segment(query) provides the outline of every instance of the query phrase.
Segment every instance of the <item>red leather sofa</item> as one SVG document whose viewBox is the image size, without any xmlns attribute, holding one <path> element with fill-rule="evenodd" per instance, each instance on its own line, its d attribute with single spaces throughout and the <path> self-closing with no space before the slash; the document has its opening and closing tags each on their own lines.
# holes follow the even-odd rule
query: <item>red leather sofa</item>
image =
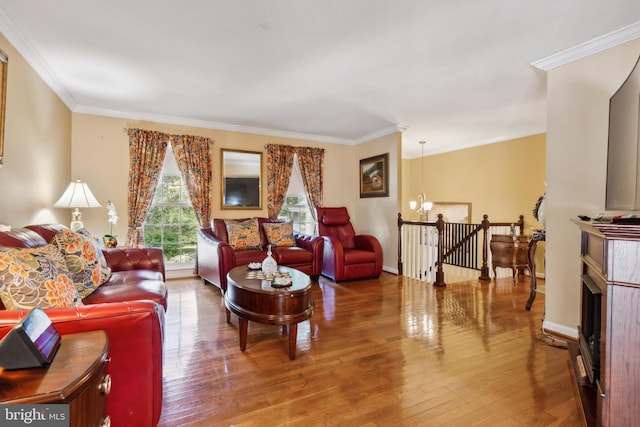
<svg viewBox="0 0 640 427">
<path fill-rule="evenodd" d="M 379 276 L 382 272 L 383 258 L 382 249 L 378 240 L 372 235 L 356 234 L 350 219 L 347 209 L 343 207 L 316 207 L 319 235 L 324 238 L 322 275 L 327 277 L 337 282 L 348 280 L 374 278 Z"/>
<path fill-rule="evenodd" d="M 259 230 L 261 235 L 262 249 L 237 251 L 229 244 L 226 226 L 223 219 L 212 219 L 210 228 L 202 228 L 197 231 L 197 261 L 198 275 L 207 283 L 213 284 L 225 292 L 227 288 L 227 273 L 236 266 L 257 262 L 261 262 L 265 259 L 268 241 L 262 225 L 266 222 L 281 222 L 281 220 L 258 217 Z M 310 276 L 313 280 L 317 280 L 322 270 L 322 255 L 323 239 L 319 237 L 294 233 L 296 247 L 278 247 L 272 248 L 272 255 L 278 264 L 297 269 Z M 236 221 L 243 221 L 251 218 L 243 218 Z"/>
<path fill-rule="evenodd" d="M 112 379 L 111 393 L 106 397 L 106 410 L 113 426 L 156 426 L 159 420 L 162 406 L 163 334 L 165 312 L 167 305 L 167 290 L 164 280 L 165 271 L 162 250 L 149 248 L 116 248 L 102 250 L 112 271 L 111 278 L 83 300 L 84 304 L 68 308 L 44 309 L 61 335 L 94 330 L 104 330 L 109 338 L 110 350 L 107 370 Z M 47 244 L 64 225 L 35 225 L 0 233 L 0 246 L 11 247 L 35 247 Z M 0 300 L 0 337 L 4 336 L 29 311 L 21 310 L 6 310 Z"/>
</svg>

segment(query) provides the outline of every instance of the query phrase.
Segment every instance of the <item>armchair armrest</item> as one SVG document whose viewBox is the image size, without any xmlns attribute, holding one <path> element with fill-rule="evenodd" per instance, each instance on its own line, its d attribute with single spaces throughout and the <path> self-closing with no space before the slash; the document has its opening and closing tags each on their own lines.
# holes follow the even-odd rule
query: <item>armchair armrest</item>
<svg viewBox="0 0 640 427">
<path fill-rule="evenodd" d="M 382 271 L 383 261 L 383 255 L 382 248 L 377 238 L 371 235 L 362 234 L 354 236 L 354 239 L 356 248 L 374 252 L 375 254 L 375 268 L 374 268 L 376 276 L 380 275 Z"/>
<path fill-rule="evenodd" d="M 104 248 L 102 250 L 108 265 L 114 272 L 120 271 L 147 270 L 157 271 L 162 273 L 163 281 L 165 278 L 165 269 L 163 253 L 162 249 L 156 248 Z"/>
<path fill-rule="evenodd" d="M 345 257 L 343 245 L 337 237 L 329 236 L 323 236 L 324 243 L 323 248 L 322 273 L 330 277 L 334 277 L 341 272 L 343 272 L 345 267 L 344 262 Z"/>
<path fill-rule="evenodd" d="M 162 401 L 163 339 L 164 309 L 159 305 L 150 301 L 135 301 L 130 302 L 84 305 L 67 308 L 44 309 L 61 335 L 96 330 L 104 330 L 107 334 L 110 345 L 108 371 L 112 378 L 113 388 L 106 402 L 108 412 L 114 425 L 156 425 L 160 416 Z M 28 314 L 28 310 L 0 310 L 0 337 L 4 336 L 19 320 Z"/>
<path fill-rule="evenodd" d="M 356 248 L 364 250 L 376 252 L 376 254 L 382 254 L 382 249 L 380 244 L 378 240 L 374 236 L 368 235 L 355 235 L 354 238 Z"/>
<path fill-rule="evenodd" d="M 211 228 L 200 228 L 197 233 L 197 262 L 198 274 L 204 281 L 219 286 L 223 293 L 226 291 L 227 285 L 226 275 L 235 265 L 235 256 L 233 248 L 227 242 L 217 239 L 213 234 Z"/>
<path fill-rule="evenodd" d="M 324 240 L 322 237 L 303 234 L 298 233 L 294 233 L 294 236 L 297 246 L 309 251 L 313 253 L 312 269 L 311 276 L 319 276 L 322 272 L 322 271 Z"/>
</svg>

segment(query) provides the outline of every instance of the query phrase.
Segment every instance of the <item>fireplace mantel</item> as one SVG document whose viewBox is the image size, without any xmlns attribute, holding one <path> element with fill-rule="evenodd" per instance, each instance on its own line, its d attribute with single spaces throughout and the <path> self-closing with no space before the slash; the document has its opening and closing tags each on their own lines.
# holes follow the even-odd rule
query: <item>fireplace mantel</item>
<svg viewBox="0 0 640 427">
<path fill-rule="evenodd" d="M 640 417 L 640 357 L 640 271 L 640 225 L 574 221 L 581 229 L 581 254 L 582 258 L 581 277 L 582 287 L 580 337 L 580 345 L 569 345 L 579 399 L 587 425 L 602 425 L 606 426 L 633 425 Z M 580 365 L 588 365 L 593 362 L 594 372 L 581 373 Z"/>
</svg>

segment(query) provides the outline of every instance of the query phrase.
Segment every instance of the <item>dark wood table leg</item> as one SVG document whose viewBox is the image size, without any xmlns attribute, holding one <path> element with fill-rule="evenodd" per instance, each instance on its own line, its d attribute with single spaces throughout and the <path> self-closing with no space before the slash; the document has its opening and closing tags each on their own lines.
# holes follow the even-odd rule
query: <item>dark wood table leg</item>
<svg viewBox="0 0 640 427">
<path fill-rule="evenodd" d="M 537 240 L 532 239 L 529 243 L 528 248 L 528 261 L 530 273 L 530 293 L 527 301 L 525 305 L 526 310 L 530 310 L 536 296 L 536 289 L 537 287 L 535 257 L 535 253 L 537 244 Z"/>
<path fill-rule="evenodd" d="M 297 334 L 298 327 L 297 323 L 293 323 L 295 324 L 288 325 L 289 345 L 289 354 L 290 360 L 294 360 L 296 356 Z"/>
<path fill-rule="evenodd" d="M 530 271 L 530 294 L 528 299 L 525 305 L 526 310 L 530 310 L 536 296 L 537 288 L 536 268 L 535 259 L 535 255 L 538 241 L 542 241 L 546 239 L 545 230 L 539 230 L 534 232 L 530 241 L 529 240 L 527 256 L 528 260 L 528 267 Z"/>
<path fill-rule="evenodd" d="M 227 324 L 230 324 L 231 322 L 230 318 L 231 312 L 230 313 L 229 309 L 225 308 L 226 312 L 226 320 Z"/>
<path fill-rule="evenodd" d="M 246 348 L 247 336 L 248 324 L 248 320 L 244 319 L 241 316 L 239 319 L 239 334 L 240 348 L 242 352 L 244 352 Z"/>
</svg>

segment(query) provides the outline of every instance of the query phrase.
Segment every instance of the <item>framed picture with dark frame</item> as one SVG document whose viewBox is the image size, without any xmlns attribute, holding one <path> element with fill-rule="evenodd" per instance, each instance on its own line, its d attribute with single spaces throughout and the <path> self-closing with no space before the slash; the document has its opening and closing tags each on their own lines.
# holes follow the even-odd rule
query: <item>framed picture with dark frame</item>
<svg viewBox="0 0 640 427">
<path fill-rule="evenodd" d="M 383 154 L 363 159 L 360 160 L 360 198 L 379 197 L 388 197 L 388 184 L 389 180 L 388 171 L 388 153 Z"/>
</svg>

